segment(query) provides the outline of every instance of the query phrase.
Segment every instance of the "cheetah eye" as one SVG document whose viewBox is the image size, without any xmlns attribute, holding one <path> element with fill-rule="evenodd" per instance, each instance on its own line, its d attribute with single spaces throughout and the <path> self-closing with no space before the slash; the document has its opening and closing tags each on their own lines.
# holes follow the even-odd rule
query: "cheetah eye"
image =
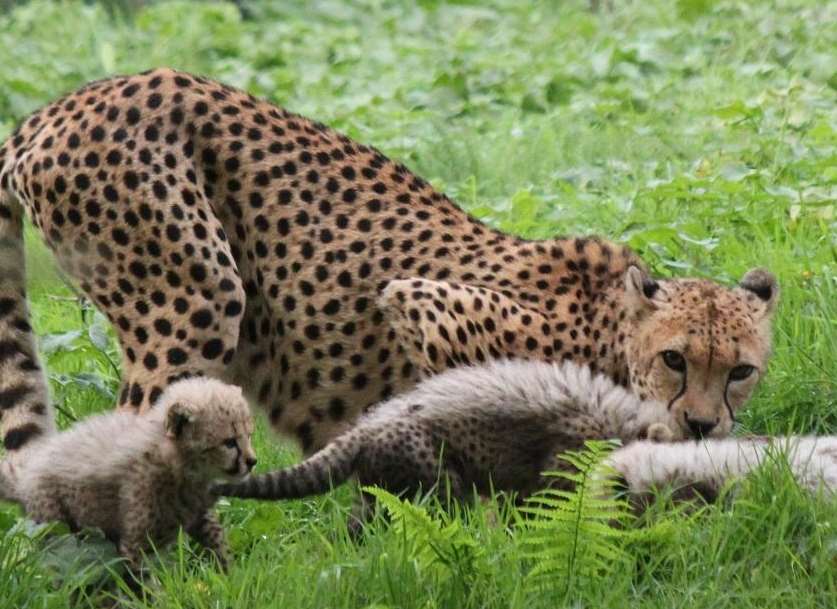
<svg viewBox="0 0 837 609">
<path fill-rule="evenodd" d="M 755 370 L 755 367 L 750 365 L 740 365 L 735 367 L 730 371 L 729 376 L 729 380 L 734 381 L 740 381 L 745 379 L 752 375 Z"/>
<path fill-rule="evenodd" d="M 664 363 L 671 369 L 678 372 L 685 372 L 686 368 L 686 361 L 682 354 L 673 350 L 666 350 L 661 353 Z"/>
<path fill-rule="evenodd" d="M 238 447 L 237 441 L 236 438 L 229 438 L 225 440 L 224 439 L 223 445 L 227 448 L 234 449 Z"/>
</svg>

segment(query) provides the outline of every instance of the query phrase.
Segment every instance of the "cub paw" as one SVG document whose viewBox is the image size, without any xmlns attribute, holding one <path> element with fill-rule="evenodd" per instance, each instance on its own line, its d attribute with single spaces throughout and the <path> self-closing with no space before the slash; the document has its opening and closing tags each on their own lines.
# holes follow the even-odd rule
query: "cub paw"
<svg viewBox="0 0 837 609">
<path fill-rule="evenodd" d="M 654 423 L 648 427 L 646 435 L 648 440 L 652 442 L 659 443 L 672 442 L 675 438 L 675 434 L 669 426 L 663 423 Z"/>
</svg>

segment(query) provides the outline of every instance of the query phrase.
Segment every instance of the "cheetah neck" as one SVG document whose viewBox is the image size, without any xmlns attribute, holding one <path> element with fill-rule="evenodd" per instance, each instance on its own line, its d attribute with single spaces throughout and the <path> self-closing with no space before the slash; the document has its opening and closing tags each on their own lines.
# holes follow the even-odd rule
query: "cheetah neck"
<svg viewBox="0 0 837 609">
<path fill-rule="evenodd" d="M 487 287 L 498 291 L 531 311 L 536 311 L 548 322 L 561 346 L 544 355 L 547 359 L 558 360 L 571 359 L 609 377 L 617 384 L 630 388 L 630 379 L 627 352 L 631 322 L 626 316 L 624 278 L 628 265 L 645 265 L 627 246 L 594 238 L 574 238 L 530 242 L 518 240 L 506 244 L 507 254 L 502 269 Z"/>
<path fill-rule="evenodd" d="M 625 290 L 621 276 L 618 281 L 613 282 L 600 296 L 593 322 L 601 333 L 598 341 L 600 354 L 603 346 L 607 347 L 606 353 L 594 362 L 598 371 L 608 376 L 616 383 L 626 388 L 631 389 L 628 354 L 627 346 L 631 335 L 631 321 L 626 314 L 624 306 Z"/>
</svg>

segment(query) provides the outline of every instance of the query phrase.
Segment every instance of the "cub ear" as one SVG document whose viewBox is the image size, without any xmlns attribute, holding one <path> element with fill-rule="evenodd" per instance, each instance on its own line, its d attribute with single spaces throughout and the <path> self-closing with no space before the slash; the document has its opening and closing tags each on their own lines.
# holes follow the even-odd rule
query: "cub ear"
<svg viewBox="0 0 837 609">
<path fill-rule="evenodd" d="M 167 416 L 165 426 L 167 438 L 178 439 L 182 437 L 184 430 L 194 422 L 195 418 L 195 414 L 190 405 L 183 402 L 176 402 L 170 406 Z"/>
<path fill-rule="evenodd" d="M 475 365 L 492 359 L 511 358 L 523 358 L 547 360 L 560 358 L 565 347 L 560 333 L 566 329 L 555 328 L 540 312 L 533 310 L 501 293 L 481 287 L 415 278 L 391 281 L 382 292 L 379 303 L 396 341 L 406 353 L 408 360 L 426 376 L 459 365 Z"/>
<path fill-rule="evenodd" d="M 625 273 L 624 281 L 626 306 L 637 315 L 641 316 L 656 309 L 664 302 L 659 283 L 650 277 L 646 272 L 635 265 L 630 265 Z"/>
<path fill-rule="evenodd" d="M 742 278 L 739 284 L 739 288 L 747 301 L 756 312 L 761 313 L 761 316 L 771 316 L 778 300 L 779 292 L 779 287 L 775 276 L 764 268 L 754 268 L 747 272 Z"/>
</svg>

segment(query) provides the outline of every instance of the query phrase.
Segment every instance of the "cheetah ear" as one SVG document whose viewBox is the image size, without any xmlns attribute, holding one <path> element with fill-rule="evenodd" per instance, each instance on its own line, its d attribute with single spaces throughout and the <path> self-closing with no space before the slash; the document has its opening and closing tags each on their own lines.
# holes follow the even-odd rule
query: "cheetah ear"
<svg viewBox="0 0 837 609">
<path fill-rule="evenodd" d="M 738 288 L 752 308 L 763 317 L 771 317 L 777 303 L 779 294 L 779 287 L 776 277 L 764 268 L 753 268 L 742 277 Z"/>
<path fill-rule="evenodd" d="M 183 402 L 176 402 L 170 406 L 167 416 L 165 428 L 167 437 L 173 439 L 177 439 L 181 438 L 185 429 L 194 422 L 195 418 L 194 412 L 190 406 Z"/>
<path fill-rule="evenodd" d="M 475 365 L 492 359 L 509 358 L 558 359 L 562 354 L 563 344 L 560 333 L 542 314 L 499 292 L 481 287 L 415 278 L 391 281 L 384 289 L 379 300 L 379 305 L 390 325 L 393 342 L 404 350 L 409 361 L 422 374 L 427 375 L 460 365 Z"/>
<path fill-rule="evenodd" d="M 625 273 L 624 283 L 626 304 L 628 308 L 638 315 L 642 315 L 655 310 L 664 302 L 659 283 L 650 277 L 646 272 L 635 265 L 630 265 Z"/>
</svg>

